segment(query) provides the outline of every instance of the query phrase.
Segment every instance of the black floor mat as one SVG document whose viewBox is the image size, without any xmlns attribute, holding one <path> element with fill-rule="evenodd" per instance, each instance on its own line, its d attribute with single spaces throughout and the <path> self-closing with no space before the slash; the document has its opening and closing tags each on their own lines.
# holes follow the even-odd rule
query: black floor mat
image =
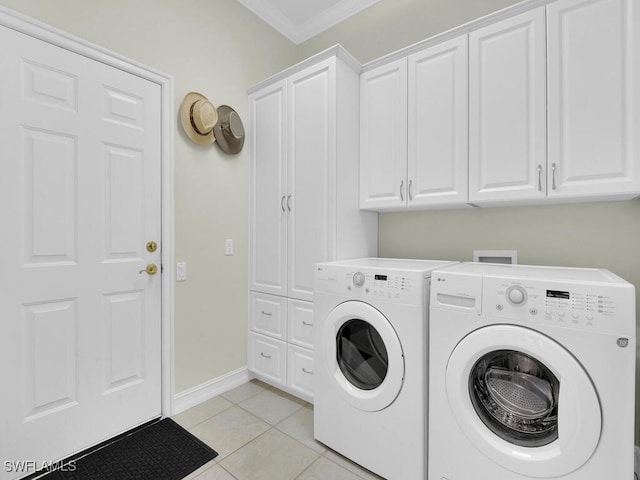
<svg viewBox="0 0 640 480">
<path fill-rule="evenodd" d="M 217 456 L 216 452 L 200 440 L 192 435 L 172 420 L 167 418 L 145 427 L 121 438 L 114 442 L 39 478 L 46 480 L 179 480 L 186 476 Z"/>
</svg>

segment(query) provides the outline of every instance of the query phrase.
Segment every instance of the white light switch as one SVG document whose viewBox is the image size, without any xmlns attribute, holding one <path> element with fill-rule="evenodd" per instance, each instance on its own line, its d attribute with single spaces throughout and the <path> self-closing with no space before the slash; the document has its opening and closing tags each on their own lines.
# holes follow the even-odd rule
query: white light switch
<svg viewBox="0 0 640 480">
<path fill-rule="evenodd" d="M 176 267 L 176 281 L 181 282 L 186 281 L 187 273 L 187 267 L 186 262 L 178 262 Z"/>
<path fill-rule="evenodd" d="M 234 252 L 233 239 L 226 239 L 225 242 L 225 255 L 230 256 L 228 255 L 233 255 Z"/>
</svg>

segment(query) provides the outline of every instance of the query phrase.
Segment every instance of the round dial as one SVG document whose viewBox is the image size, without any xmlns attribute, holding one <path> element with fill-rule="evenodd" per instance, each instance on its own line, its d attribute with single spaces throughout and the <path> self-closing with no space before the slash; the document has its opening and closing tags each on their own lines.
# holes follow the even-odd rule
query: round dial
<svg viewBox="0 0 640 480">
<path fill-rule="evenodd" d="M 361 287 L 364 285 L 365 281 L 365 277 L 363 273 L 361 272 L 356 272 L 353 276 L 353 284 L 357 287 Z"/>
<path fill-rule="evenodd" d="M 509 302 L 514 305 L 521 305 L 527 302 L 527 293 L 525 289 L 519 286 L 512 286 L 507 289 L 506 293 L 506 297 Z"/>
</svg>

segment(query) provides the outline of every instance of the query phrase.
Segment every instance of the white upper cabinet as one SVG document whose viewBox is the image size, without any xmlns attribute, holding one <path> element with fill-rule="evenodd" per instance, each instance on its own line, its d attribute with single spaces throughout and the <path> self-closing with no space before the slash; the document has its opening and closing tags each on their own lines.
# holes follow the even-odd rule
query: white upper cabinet
<svg viewBox="0 0 640 480">
<path fill-rule="evenodd" d="M 468 55 L 467 34 L 408 56 L 408 153 L 407 206 L 424 208 L 467 204 L 468 198 Z"/>
<path fill-rule="evenodd" d="M 640 193 L 640 2 L 636 0 L 563 0 L 547 5 L 548 37 L 548 75 L 549 167 L 552 172 L 549 177 L 548 192 L 550 198 L 569 199 L 632 198 Z"/>
<path fill-rule="evenodd" d="M 250 98 L 250 116 L 251 120 L 250 141 L 251 148 L 250 181 L 250 253 L 249 282 L 252 290 L 279 295 L 287 295 L 287 261 L 287 224 L 286 131 L 286 81 L 280 81 L 253 94 Z"/>
<path fill-rule="evenodd" d="M 365 72 L 361 76 L 361 106 L 360 205 L 362 209 L 385 211 L 418 208 L 434 208 L 466 205 L 467 199 L 468 163 L 467 36 L 459 37 Z"/>
<path fill-rule="evenodd" d="M 381 210 L 400 207 L 406 204 L 407 179 L 407 58 L 402 59 L 363 73 L 360 77 L 360 209 Z"/>
<path fill-rule="evenodd" d="M 471 204 L 520 203 L 545 198 L 546 190 L 546 62 L 545 39 L 545 8 L 538 8 L 469 33 L 469 200 Z"/>
</svg>

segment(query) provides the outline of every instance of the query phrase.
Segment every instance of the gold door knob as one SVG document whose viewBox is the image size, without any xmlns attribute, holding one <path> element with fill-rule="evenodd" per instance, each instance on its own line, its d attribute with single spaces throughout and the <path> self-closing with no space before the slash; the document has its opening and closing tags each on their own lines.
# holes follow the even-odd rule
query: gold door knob
<svg viewBox="0 0 640 480">
<path fill-rule="evenodd" d="M 149 275 L 154 275 L 157 273 L 158 269 L 158 267 L 154 264 L 148 264 L 145 269 L 139 271 L 139 274 L 146 273 Z"/>
<path fill-rule="evenodd" d="M 154 241 L 149 241 L 148 243 L 147 241 L 146 247 L 147 251 L 152 253 L 156 251 L 157 249 L 157 243 Z"/>
</svg>

